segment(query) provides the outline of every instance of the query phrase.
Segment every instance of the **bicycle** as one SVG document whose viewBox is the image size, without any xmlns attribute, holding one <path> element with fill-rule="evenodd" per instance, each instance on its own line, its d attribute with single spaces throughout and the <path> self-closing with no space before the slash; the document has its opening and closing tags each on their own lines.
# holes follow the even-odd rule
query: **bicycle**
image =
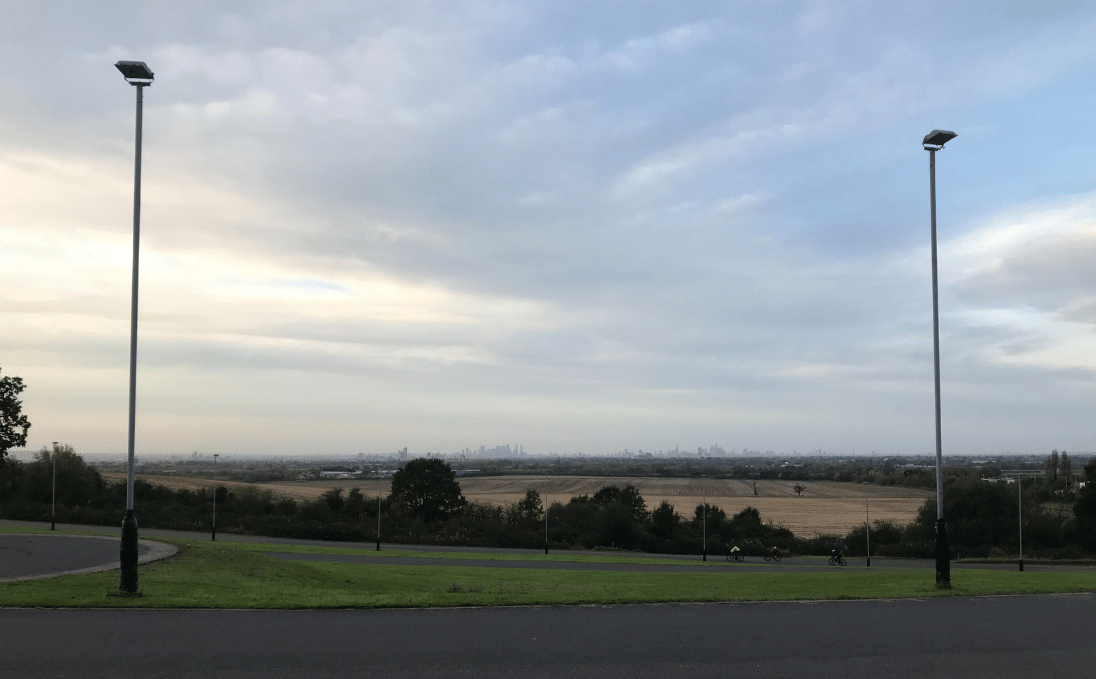
<svg viewBox="0 0 1096 679">
<path fill-rule="evenodd" d="M 847 560 L 843 558 L 840 554 L 835 554 L 830 557 L 829 561 L 829 565 L 834 566 L 834 565 L 843 566 L 847 566 Z"/>
<path fill-rule="evenodd" d="M 764 559 L 767 561 L 779 561 L 783 558 L 780 552 L 775 550 L 769 552 L 764 555 Z"/>
<path fill-rule="evenodd" d="M 740 552 L 735 552 L 729 553 L 726 557 L 727 561 L 743 562 L 745 556 Z"/>
</svg>

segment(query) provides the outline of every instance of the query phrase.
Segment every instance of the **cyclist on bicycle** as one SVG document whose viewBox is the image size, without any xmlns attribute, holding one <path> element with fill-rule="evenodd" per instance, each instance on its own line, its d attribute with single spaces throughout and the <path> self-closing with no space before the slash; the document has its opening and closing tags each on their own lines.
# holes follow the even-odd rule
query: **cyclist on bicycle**
<svg viewBox="0 0 1096 679">
<path fill-rule="evenodd" d="M 774 545 L 770 548 L 769 553 L 770 557 L 775 557 L 780 556 L 780 551 L 778 547 Z"/>
</svg>

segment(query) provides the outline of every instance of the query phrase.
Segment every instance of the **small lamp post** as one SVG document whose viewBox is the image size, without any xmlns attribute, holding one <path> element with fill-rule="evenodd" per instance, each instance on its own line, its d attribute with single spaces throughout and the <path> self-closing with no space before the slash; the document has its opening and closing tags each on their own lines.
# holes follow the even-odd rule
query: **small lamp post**
<svg viewBox="0 0 1096 679">
<path fill-rule="evenodd" d="M 141 169 L 143 118 L 143 89 L 153 83 L 154 74 L 143 61 L 119 61 L 115 65 L 128 83 L 136 87 L 136 117 L 133 228 L 133 250 L 131 296 L 131 324 L 129 398 L 128 455 L 126 510 L 123 522 L 120 552 L 120 591 L 131 594 L 136 593 L 138 588 L 138 527 L 134 512 L 134 463 L 137 329 L 139 253 Z"/>
<path fill-rule="evenodd" d="M 219 454 L 214 454 L 213 481 L 212 516 L 212 530 L 211 541 L 216 541 L 216 497 L 217 493 L 216 478 L 216 465 Z"/>
<path fill-rule="evenodd" d="M 946 522 L 943 513 L 942 448 L 939 329 L 937 261 L 935 165 L 935 153 L 943 148 L 946 143 L 957 136 L 955 132 L 935 129 L 923 138 L 923 148 L 929 152 L 930 164 L 931 257 L 932 269 L 933 321 L 935 396 L 936 449 L 937 512 L 935 556 L 936 562 L 936 583 L 939 588 L 950 588 L 950 557 Z"/>
<path fill-rule="evenodd" d="M 544 510 L 544 517 L 545 539 L 544 552 L 546 556 L 548 553 L 548 491 L 549 478 L 546 470 L 545 477 Z"/>
<path fill-rule="evenodd" d="M 870 568 L 871 564 L 870 549 L 870 524 L 869 501 L 869 495 L 868 482 L 864 482 L 865 488 L 865 512 L 866 520 L 865 524 L 866 530 L 866 567 Z"/>
<path fill-rule="evenodd" d="M 53 448 L 51 456 L 52 460 L 52 491 L 51 514 L 51 531 L 55 530 L 55 518 L 56 496 L 56 461 L 58 449 L 58 441 L 53 442 Z"/>
<path fill-rule="evenodd" d="M 1018 510 L 1019 532 L 1019 560 L 1018 564 L 1020 573 L 1024 571 L 1024 566 L 1022 546 L 1022 475 L 1018 474 L 1017 478 L 1018 494 Z"/>
<path fill-rule="evenodd" d="M 702 561 L 706 561 L 706 515 L 707 511 L 706 494 L 702 496 Z"/>
</svg>

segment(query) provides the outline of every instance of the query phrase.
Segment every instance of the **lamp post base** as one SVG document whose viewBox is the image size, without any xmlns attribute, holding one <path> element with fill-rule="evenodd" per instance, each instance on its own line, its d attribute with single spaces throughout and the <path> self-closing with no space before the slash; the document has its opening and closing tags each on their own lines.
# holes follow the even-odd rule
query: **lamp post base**
<svg viewBox="0 0 1096 679">
<path fill-rule="evenodd" d="M 136 593 L 138 588 L 138 527 L 134 512 L 131 508 L 126 511 L 122 526 L 122 534 L 120 552 L 120 560 L 121 568 L 119 589 L 123 592 L 130 593 Z"/>
<path fill-rule="evenodd" d="M 936 544 L 935 548 L 936 568 L 936 587 L 943 589 L 951 589 L 950 564 L 950 551 L 946 524 L 945 519 L 941 518 L 936 522 Z"/>
</svg>

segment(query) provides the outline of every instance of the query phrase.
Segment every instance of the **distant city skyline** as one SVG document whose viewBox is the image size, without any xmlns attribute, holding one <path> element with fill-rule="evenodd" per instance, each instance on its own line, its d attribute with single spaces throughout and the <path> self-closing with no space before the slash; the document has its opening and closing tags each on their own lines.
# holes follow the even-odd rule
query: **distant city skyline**
<svg viewBox="0 0 1096 679">
<path fill-rule="evenodd" d="M 936 158 L 939 219 L 943 445 L 945 456 L 1096 449 L 1096 266 L 1096 6 L 1079 0 L 892 3 L 523 2 L 449 2 L 60 2 L 3 4 L 0 121 L 0 370 L 26 380 L 23 410 L 32 423 L 25 454 L 60 440 L 82 452 L 125 453 L 135 94 L 112 65 L 119 60 L 145 60 L 157 78 L 145 91 L 136 454 L 324 455 L 327 450 L 449 452 L 519 440 L 527 453 L 610 455 L 623 451 L 709 448 L 916 455 L 934 451 L 928 161 L 920 139 L 935 127 L 959 133 Z"/>
</svg>

